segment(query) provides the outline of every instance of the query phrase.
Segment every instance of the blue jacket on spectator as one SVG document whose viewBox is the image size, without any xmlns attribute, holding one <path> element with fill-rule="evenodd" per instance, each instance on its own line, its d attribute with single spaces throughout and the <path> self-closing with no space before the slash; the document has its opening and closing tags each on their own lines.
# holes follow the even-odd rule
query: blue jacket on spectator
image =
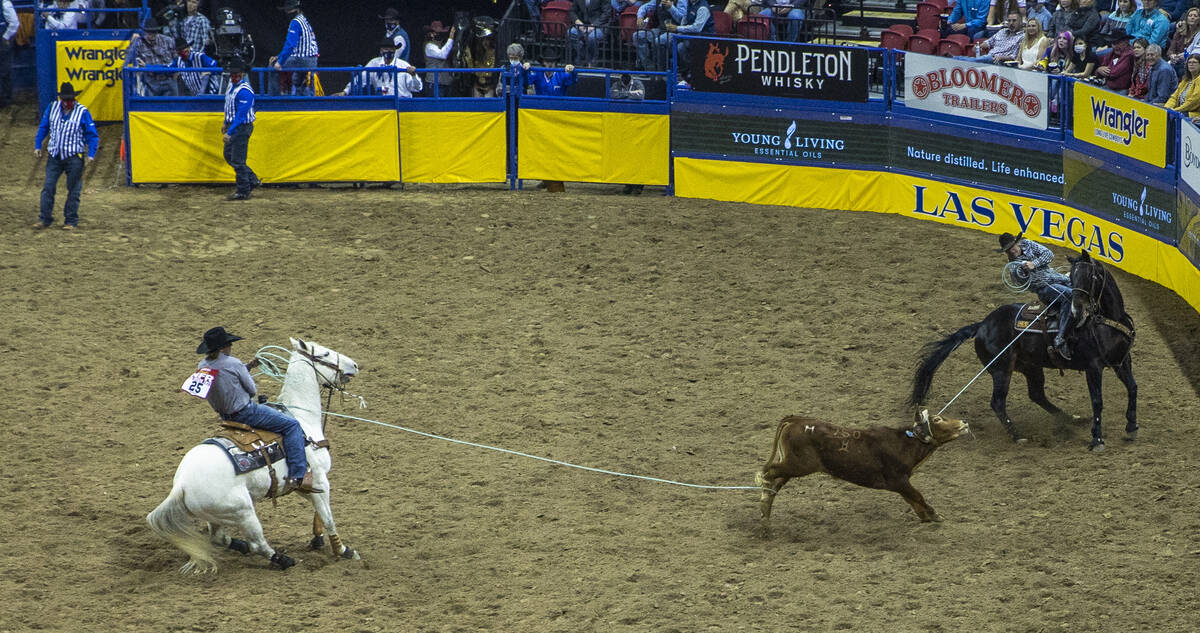
<svg viewBox="0 0 1200 633">
<path fill-rule="evenodd" d="M 566 89 L 576 83 L 577 75 L 575 71 L 568 72 L 564 71 L 555 71 L 548 77 L 545 71 L 530 73 L 530 81 L 535 87 L 535 94 L 543 96 L 566 96 Z"/>
<path fill-rule="evenodd" d="M 948 24 L 954 24 L 961 18 L 965 18 L 968 32 L 972 37 L 986 26 L 988 14 L 991 6 L 990 0 L 959 0 L 948 18 Z"/>
<path fill-rule="evenodd" d="M 1172 22 L 1156 7 L 1147 18 L 1144 8 L 1135 10 L 1127 23 L 1126 32 L 1132 39 L 1145 38 L 1149 43 L 1158 45 L 1165 48 L 1167 44 L 1167 36 Z"/>
<path fill-rule="evenodd" d="M 1161 58 L 1158 63 L 1150 72 L 1146 102 L 1161 105 L 1165 104 L 1178 85 L 1178 77 L 1170 63 Z"/>
<path fill-rule="evenodd" d="M 1158 7 L 1170 14 L 1170 22 L 1173 23 L 1181 19 L 1185 10 L 1191 7 L 1190 0 L 1161 0 Z"/>
</svg>

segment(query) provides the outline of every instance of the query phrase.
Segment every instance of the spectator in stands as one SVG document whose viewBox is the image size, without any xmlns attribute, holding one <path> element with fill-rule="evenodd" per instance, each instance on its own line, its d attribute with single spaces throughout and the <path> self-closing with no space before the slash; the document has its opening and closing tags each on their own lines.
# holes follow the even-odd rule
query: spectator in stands
<svg viewBox="0 0 1200 633">
<path fill-rule="evenodd" d="M 1164 105 L 1169 109 L 1186 114 L 1192 120 L 1200 119 L 1200 55 L 1191 55 L 1186 61 L 1185 73 L 1179 82 L 1175 91 Z"/>
<path fill-rule="evenodd" d="M 600 42 L 604 37 L 606 28 L 612 21 L 612 6 L 610 0 L 573 0 L 570 11 L 569 20 L 572 26 L 567 34 L 574 51 L 575 60 L 585 66 L 593 66 L 598 56 Z"/>
<path fill-rule="evenodd" d="M 1098 64 L 1098 59 L 1090 44 L 1083 37 L 1077 37 L 1073 39 L 1071 52 L 1066 67 L 1062 73 L 1066 76 L 1081 79 L 1086 79 L 1092 77 Z"/>
<path fill-rule="evenodd" d="M 248 146 L 256 118 L 255 111 L 255 95 L 247 78 L 251 68 L 250 63 L 236 57 L 226 68 L 229 73 L 230 87 L 225 97 L 224 120 L 222 131 L 224 146 L 223 154 L 226 161 L 235 171 L 236 191 L 228 196 L 229 201 L 250 199 L 252 189 L 262 183 L 247 163 Z"/>
<path fill-rule="evenodd" d="M 998 64 L 1016 59 L 1017 51 L 1024 34 L 1021 28 L 1021 15 L 1015 11 L 1011 11 L 1005 18 L 1003 27 L 986 40 L 980 44 L 980 52 L 987 53 L 976 58 L 972 61 L 994 63 Z"/>
<path fill-rule="evenodd" d="M 990 6 L 990 0 L 959 0 L 955 5 L 948 19 L 948 29 L 950 33 L 966 34 L 973 40 L 985 32 Z"/>
<path fill-rule="evenodd" d="M 397 9 L 389 7 L 385 10 L 384 14 L 378 17 L 384 20 L 385 36 L 392 39 L 396 47 L 396 57 L 406 62 L 411 61 L 411 40 L 409 35 L 405 29 L 400 25 L 400 14 Z"/>
<path fill-rule="evenodd" d="M 990 0 L 990 6 L 987 27 L 988 31 L 992 30 L 996 27 L 1003 25 L 1009 13 L 1016 12 L 1022 20 L 1026 14 L 1026 0 Z"/>
<path fill-rule="evenodd" d="M 57 181 L 66 172 L 68 194 L 64 209 L 64 230 L 74 230 L 78 224 L 78 213 L 86 149 L 86 163 L 92 163 L 99 146 L 99 138 L 92 116 L 86 107 L 76 102 L 76 93 L 71 83 L 65 81 L 60 87 L 58 98 L 43 113 L 35 139 L 35 157 L 41 158 L 43 142 L 49 139 L 46 147 L 47 159 L 45 180 L 41 195 L 39 220 L 35 227 L 40 229 L 49 227 L 53 222 L 53 211 Z"/>
<path fill-rule="evenodd" d="M 613 15 L 616 16 L 631 7 L 635 9 L 639 8 L 644 4 L 646 0 L 609 0 L 613 10 Z"/>
<path fill-rule="evenodd" d="M 1148 89 L 1145 99 L 1148 103 L 1162 105 L 1166 103 L 1177 87 L 1178 77 L 1168 61 L 1162 59 L 1162 50 L 1160 46 L 1152 44 L 1147 47 L 1145 55 L 1149 69 L 1149 78 Z"/>
<path fill-rule="evenodd" d="M 1098 30 L 1101 22 L 1101 18 L 1095 7 L 1095 0 L 1078 0 L 1078 7 L 1073 18 L 1069 21 L 1069 29 L 1074 39 L 1082 38 L 1090 42 Z"/>
<path fill-rule="evenodd" d="M 680 33 L 691 35 L 710 34 L 715 33 L 715 26 L 707 0 L 652 0 L 640 8 L 638 14 L 638 31 L 634 35 L 639 63 L 646 70 L 662 69 L 666 67 L 667 44 L 671 41 L 671 34 Z M 689 54 L 687 41 L 681 40 L 676 45 L 680 68 L 688 67 Z M 659 27 L 647 30 L 648 18 L 652 12 L 655 16 Z"/>
<path fill-rule="evenodd" d="M 801 30 L 805 17 L 803 6 L 804 0 L 771 0 L 770 6 L 762 9 L 759 15 L 770 18 L 777 32 L 776 39 L 787 41 L 799 41 Z M 786 28 L 780 28 L 783 22 L 786 22 Z M 782 35 L 778 32 L 782 31 Z"/>
<path fill-rule="evenodd" d="M 1167 45 L 1167 37 L 1171 22 L 1163 11 L 1159 11 L 1158 0 L 1142 0 L 1142 8 L 1135 10 L 1130 18 L 1126 29 L 1128 34 L 1134 38 L 1144 38 L 1150 43 L 1161 47 Z"/>
<path fill-rule="evenodd" d="M 1159 9 L 1163 11 L 1170 22 L 1174 23 L 1179 21 L 1183 17 L 1185 10 L 1194 5 L 1190 0 L 1160 0 L 1159 5 Z"/>
<path fill-rule="evenodd" d="M 619 76 L 610 86 L 609 95 L 612 100 L 621 100 L 642 101 L 645 97 L 645 90 L 644 85 L 640 80 L 633 78 L 630 74 L 626 73 Z M 643 191 L 644 186 L 640 184 L 625 184 L 623 190 L 623 195 L 640 195 Z"/>
<path fill-rule="evenodd" d="M 13 40 L 20 25 L 19 20 L 10 0 L 0 0 L 0 108 L 5 108 L 11 103 L 12 97 Z"/>
<path fill-rule="evenodd" d="M 512 83 L 517 94 L 526 94 L 530 91 L 531 85 L 528 67 L 524 59 L 525 50 L 520 43 L 512 43 L 506 48 L 507 62 L 500 67 L 501 72 L 513 76 Z M 500 88 L 502 93 L 505 85 L 502 81 Z"/>
<path fill-rule="evenodd" d="M 1104 80 L 1107 89 L 1123 94 L 1128 92 L 1132 78 L 1134 58 L 1128 35 L 1112 42 L 1110 51 L 1101 57 L 1099 66 L 1096 71 L 1096 75 Z"/>
<path fill-rule="evenodd" d="M 55 9 L 55 11 L 42 13 L 44 21 L 43 27 L 52 30 L 69 30 L 79 28 L 79 24 L 84 21 L 85 13 L 70 10 L 87 8 L 85 0 L 48 0 L 42 3 L 42 9 Z"/>
<path fill-rule="evenodd" d="M 174 39 L 161 33 L 162 29 L 154 17 L 146 18 L 143 27 L 144 35 L 137 33 L 133 34 L 125 54 L 125 66 L 130 67 L 169 67 L 177 55 Z M 165 73 L 137 73 L 138 93 L 143 96 L 179 96 L 178 82 L 173 74 Z"/>
<path fill-rule="evenodd" d="M 552 60 L 543 60 L 542 65 L 546 68 L 542 72 L 530 73 L 529 79 L 534 88 L 534 94 L 542 96 L 566 96 L 568 88 L 574 85 L 578 79 L 574 65 L 568 64 L 560 71 L 554 71 Z M 526 61 L 523 66 L 526 71 L 531 70 L 531 64 Z"/>
<path fill-rule="evenodd" d="M 728 0 L 723 10 L 726 13 L 730 16 L 731 23 L 736 24 L 747 16 L 759 14 L 765 7 L 763 5 L 771 0 Z"/>
<path fill-rule="evenodd" d="M 1144 101 L 1149 88 L 1151 66 L 1145 53 L 1151 44 L 1144 38 L 1136 38 L 1132 44 L 1132 68 L 1131 80 L 1127 96 Z"/>
<path fill-rule="evenodd" d="M 302 10 L 300 0 L 285 0 L 281 10 L 291 17 L 284 45 L 279 55 L 271 57 L 269 61 L 278 72 L 286 68 L 299 68 L 310 69 L 316 67 L 319 56 L 319 47 L 313 30 Z M 314 94 L 313 88 L 308 80 L 308 71 L 294 71 L 291 76 L 291 94 L 310 96 Z M 270 82 L 271 94 L 276 95 L 280 92 L 278 81 Z"/>
<path fill-rule="evenodd" d="M 1026 16 L 1035 18 L 1039 21 L 1044 31 L 1049 30 L 1051 23 L 1053 14 L 1046 8 L 1044 1 L 1039 0 L 1029 10 Z"/>
<path fill-rule="evenodd" d="M 1102 39 L 1100 44 L 1111 47 L 1117 39 L 1126 35 L 1128 23 L 1136 7 L 1133 0 L 1117 0 L 1116 10 L 1105 15 L 1098 31 Z"/>
<path fill-rule="evenodd" d="M 1048 29 L 1046 29 L 1046 33 L 1057 34 L 1071 29 L 1071 22 L 1075 20 L 1078 9 L 1078 5 L 1077 0 L 1059 0 L 1057 9 L 1054 12 Z"/>
<path fill-rule="evenodd" d="M 1187 12 L 1184 18 L 1176 26 L 1175 33 L 1171 38 L 1166 56 L 1176 71 L 1178 76 L 1182 78 L 1185 71 L 1185 62 L 1188 55 L 1188 49 L 1192 47 L 1200 30 L 1200 8 L 1192 7 Z"/>
<path fill-rule="evenodd" d="M 186 0 L 186 15 L 183 19 L 180 26 L 182 39 L 186 40 L 194 53 L 203 54 L 210 42 L 211 23 L 205 15 L 199 12 L 200 0 Z"/>
<path fill-rule="evenodd" d="M 185 93 L 192 96 L 201 95 L 213 95 L 218 94 L 218 77 L 212 73 L 190 72 L 183 72 L 177 75 Z M 190 43 L 185 40 L 179 40 L 176 45 L 178 53 L 176 58 L 168 65 L 173 68 L 218 68 L 218 63 L 213 59 L 202 52 L 194 52 Z"/>
<path fill-rule="evenodd" d="M 344 96 L 350 94 L 361 96 L 391 96 L 397 93 L 397 80 L 391 72 L 374 72 L 365 70 L 352 76 L 351 80 L 341 92 L 335 94 L 335 96 Z M 392 38 L 384 37 L 379 43 L 379 55 L 366 63 L 365 68 L 390 68 L 395 67 L 397 47 Z"/>
<path fill-rule="evenodd" d="M 1065 31 L 1058 34 L 1050 47 L 1046 52 L 1043 62 L 1043 66 L 1048 73 L 1055 74 L 1059 74 L 1065 71 L 1072 51 L 1073 39 L 1074 39 L 1069 31 Z"/>
<path fill-rule="evenodd" d="M 1024 27 L 1024 35 L 1019 44 L 1015 62 L 1019 69 L 1032 70 L 1039 67 L 1042 60 L 1045 56 L 1047 48 L 1051 45 L 1049 39 L 1043 34 L 1040 22 L 1035 18 L 1027 18 Z"/>
<path fill-rule="evenodd" d="M 540 20 L 541 14 L 541 7 L 549 0 L 524 0 L 524 4 L 529 14 L 529 18 L 535 21 Z"/>
<path fill-rule="evenodd" d="M 435 20 L 424 28 L 425 37 L 424 42 L 424 64 L 426 68 L 449 68 L 451 64 L 449 60 L 453 49 L 457 32 L 456 27 L 446 28 L 440 20 Z M 426 96 L 434 97 L 434 83 L 438 86 L 437 92 L 438 96 L 450 96 L 453 77 L 452 73 L 431 73 L 426 75 L 425 86 Z"/>
</svg>

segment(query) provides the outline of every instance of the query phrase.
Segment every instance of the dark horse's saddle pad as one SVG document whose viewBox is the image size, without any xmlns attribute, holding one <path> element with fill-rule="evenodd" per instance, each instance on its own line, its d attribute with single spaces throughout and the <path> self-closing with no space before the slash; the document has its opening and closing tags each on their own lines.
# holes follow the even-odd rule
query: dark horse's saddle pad
<svg viewBox="0 0 1200 633">
<path fill-rule="evenodd" d="M 1040 332 L 1058 332 L 1058 307 L 1053 305 L 1047 312 L 1039 318 L 1045 307 L 1037 303 L 1022 305 L 1018 311 L 1015 320 L 1015 327 L 1022 330 L 1026 328 Z"/>
<path fill-rule="evenodd" d="M 255 429 L 236 422 L 224 421 L 220 424 L 224 427 L 214 436 L 204 440 L 204 444 L 212 444 L 223 449 L 232 462 L 237 474 L 242 474 L 283 460 L 287 457 L 277 434 L 259 429 Z"/>
</svg>

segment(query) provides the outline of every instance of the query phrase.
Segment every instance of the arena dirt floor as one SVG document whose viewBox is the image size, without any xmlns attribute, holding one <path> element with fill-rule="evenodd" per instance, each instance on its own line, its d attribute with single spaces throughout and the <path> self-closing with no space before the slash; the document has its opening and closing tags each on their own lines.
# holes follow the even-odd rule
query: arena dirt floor
<svg viewBox="0 0 1200 633">
<path fill-rule="evenodd" d="M 0 474 L 0 631 L 749 631 L 1196 631 L 1200 562 L 1200 317 L 1171 291 L 1121 272 L 1116 273 L 1139 331 L 1133 361 L 1140 386 L 1140 439 L 1122 443 L 1124 389 L 1109 371 L 1105 382 L 1107 452 L 1090 454 L 1086 424 L 1059 428 L 1015 386 L 1010 411 L 1033 437 L 1027 446 L 1012 445 L 988 409 L 989 383 L 975 383 L 948 413 L 972 422 L 974 434 L 938 450 L 913 480 L 946 521 L 923 525 L 898 495 L 856 487 L 821 475 L 794 481 L 779 494 L 770 531 L 761 526 L 755 490 L 699 490 L 582 471 L 347 420 L 332 422 L 334 509 L 343 535 L 363 561 L 332 561 L 327 551 L 307 552 L 312 510 L 296 496 L 260 508 L 268 540 L 302 561 L 284 573 L 261 560 L 223 553 L 218 575 L 179 576 L 184 555 L 150 533 L 143 517 L 166 496 L 179 458 L 214 428 L 210 410 L 177 390 L 198 359 L 194 352 L 204 329 L 221 323 L 246 339 L 233 347 L 238 356 L 301 335 L 356 358 L 363 370 L 350 386 L 369 406 L 334 399 L 334 411 L 593 467 L 693 483 L 751 486 L 782 416 L 800 412 L 850 426 L 907 424 L 913 415 L 903 402 L 920 345 L 982 317 L 997 304 L 1022 300 L 1002 286 L 994 236 L 883 215 L 730 204 L 647 195 L 622 197 L 617 186 L 569 186 L 566 194 L 473 187 L 261 189 L 249 203 L 226 203 L 227 187 L 127 188 L 116 166 L 118 129 L 106 127 L 100 158 L 87 174 L 79 231 L 33 230 L 43 167 L 31 160 L 36 112 L 29 106 L 0 112 L 0 204 L 3 210 L 0 363 L 7 395 Z M 933 400 L 943 404 L 980 369 L 971 350 L 957 351 L 938 374 Z M 1089 413 L 1084 377 L 1071 373 L 1049 378 L 1049 396 L 1072 413 Z"/>
</svg>

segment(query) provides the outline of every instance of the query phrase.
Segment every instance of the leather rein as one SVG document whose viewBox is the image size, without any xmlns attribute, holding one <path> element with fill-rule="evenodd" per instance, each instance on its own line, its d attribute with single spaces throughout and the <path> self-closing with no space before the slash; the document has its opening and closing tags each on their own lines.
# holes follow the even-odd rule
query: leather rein
<svg viewBox="0 0 1200 633">
<path fill-rule="evenodd" d="M 1096 264 L 1088 262 L 1087 288 L 1081 286 L 1073 288 L 1073 292 L 1083 295 L 1084 304 L 1085 320 L 1104 325 L 1116 330 L 1129 339 L 1131 347 L 1135 339 L 1135 331 L 1131 318 L 1129 325 L 1108 317 L 1101 312 L 1100 303 L 1107 289 L 1109 276 L 1103 273 L 1103 269 Z M 1100 286 L 1099 291 L 1093 292 L 1098 281 Z"/>
</svg>

